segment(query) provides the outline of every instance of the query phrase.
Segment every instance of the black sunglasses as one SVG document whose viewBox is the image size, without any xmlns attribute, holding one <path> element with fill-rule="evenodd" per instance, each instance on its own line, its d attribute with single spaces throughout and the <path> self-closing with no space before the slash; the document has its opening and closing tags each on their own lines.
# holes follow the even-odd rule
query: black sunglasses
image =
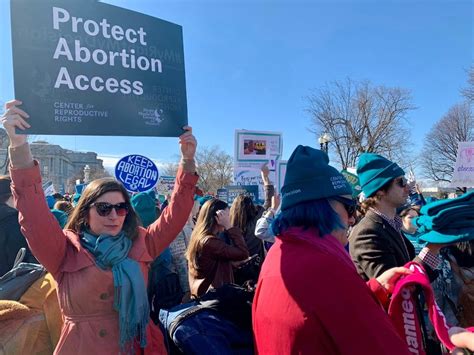
<svg viewBox="0 0 474 355">
<path fill-rule="evenodd" d="M 408 182 L 406 178 L 405 177 L 401 177 L 401 178 L 395 180 L 396 183 L 399 187 L 404 188 L 407 186 Z"/>
<path fill-rule="evenodd" d="M 353 199 L 346 198 L 339 196 L 332 196 L 330 199 L 340 202 L 344 207 L 349 217 L 354 217 L 356 216 L 357 206 L 357 202 Z"/>
<path fill-rule="evenodd" d="M 114 205 L 106 202 L 96 202 L 89 205 L 95 207 L 98 214 L 103 217 L 108 216 L 112 211 L 112 209 L 115 209 L 117 215 L 120 216 L 126 216 L 128 213 L 128 206 L 126 202 L 119 203 Z"/>
</svg>

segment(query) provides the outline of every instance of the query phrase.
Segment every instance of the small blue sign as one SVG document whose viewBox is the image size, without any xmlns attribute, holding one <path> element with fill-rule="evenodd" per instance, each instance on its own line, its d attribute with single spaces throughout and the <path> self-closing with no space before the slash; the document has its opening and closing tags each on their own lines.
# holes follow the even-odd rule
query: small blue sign
<svg viewBox="0 0 474 355">
<path fill-rule="evenodd" d="M 128 155 L 119 160 L 115 167 L 115 175 L 118 180 L 123 183 L 126 189 L 131 192 L 143 192 L 154 188 L 158 180 L 159 174 L 158 169 L 153 161 L 142 155 Z"/>
<path fill-rule="evenodd" d="M 220 200 L 226 202 L 227 202 L 228 198 L 228 190 L 224 188 L 220 188 L 222 189 L 217 189 L 217 192 L 216 197 Z"/>
<path fill-rule="evenodd" d="M 252 200 L 256 205 L 259 201 L 258 196 L 258 186 L 256 185 L 229 185 L 231 186 L 226 186 L 227 194 L 227 202 L 228 204 L 232 204 L 234 200 L 238 195 L 243 194 L 248 196 L 252 198 Z"/>
</svg>

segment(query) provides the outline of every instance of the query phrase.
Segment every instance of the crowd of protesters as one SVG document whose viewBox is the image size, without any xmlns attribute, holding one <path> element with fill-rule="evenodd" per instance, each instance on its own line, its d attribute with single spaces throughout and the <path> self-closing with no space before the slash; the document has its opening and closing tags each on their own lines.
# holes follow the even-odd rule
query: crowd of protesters
<svg viewBox="0 0 474 355">
<path fill-rule="evenodd" d="M 130 195 L 121 183 L 112 178 L 97 179 L 89 183 L 81 194 L 70 199 L 60 195 L 44 196 L 39 164 L 32 156 L 26 136 L 18 132 L 30 126 L 20 101 L 14 99 L 7 104 L 1 120 L 9 138 L 10 176 L 0 177 L 0 277 L 0 324 L 0 354 L 107 354 L 132 353 L 163 354 L 442 354 L 447 353 L 462 354 L 474 350 L 474 294 L 474 191 L 454 199 L 427 202 L 419 192 L 415 203 L 409 198 L 415 187 L 405 179 L 405 172 L 397 163 L 377 154 L 365 153 L 359 157 L 357 168 L 362 194 L 355 200 L 352 188 L 341 173 L 331 166 L 326 152 L 305 146 L 297 146 L 289 159 L 281 196 L 270 181 L 268 167 L 262 166 L 265 200 L 261 207 L 246 195 L 240 195 L 230 204 L 209 195 L 196 194 L 199 170 L 195 163 L 196 140 L 190 127 L 185 126 L 179 140 L 181 158 L 173 192 L 161 207 L 153 191 Z M 21 267 L 39 271 L 34 279 L 19 277 Z M 26 285 L 19 295 L 2 298 L 6 289 Z"/>
</svg>

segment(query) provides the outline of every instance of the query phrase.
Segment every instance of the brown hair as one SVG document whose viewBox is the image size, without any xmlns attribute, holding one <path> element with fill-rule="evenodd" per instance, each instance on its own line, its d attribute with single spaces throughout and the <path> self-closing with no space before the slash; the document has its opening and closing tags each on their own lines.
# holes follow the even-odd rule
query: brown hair
<svg viewBox="0 0 474 355">
<path fill-rule="evenodd" d="M 257 215 L 257 210 L 251 198 L 252 197 L 242 194 L 235 198 L 232 205 L 230 209 L 230 222 L 233 227 L 238 227 L 245 235 L 246 231 L 248 222 L 254 219 Z"/>
<path fill-rule="evenodd" d="M 122 229 L 131 240 L 135 239 L 138 235 L 139 219 L 130 202 L 130 198 L 127 191 L 121 183 L 111 177 L 93 180 L 91 183 L 90 182 L 84 190 L 65 227 L 65 229 L 69 229 L 74 231 L 77 233 L 82 233 L 88 226 L 87 220 L 90 206 L 101 196 L 106 193 L 116 191 L 121 193 L 128 207 L 128 213 L 125 219 Z"/>
<path fill-rule="evenodd" d="M 68 214 L 69 215 L 71 214 L 73 210 L 73 206 L 72 205 L 69 201 L 61 200 L 62 201 L 57 201 L 54 205 L 53 209 L 56 209 L 64 212 Z"/>
<path fill-rule="evenodd" d="M 402 210 L 399 215 L 402 218 L 408 215 L 408 214 L 411 210 L 415 211 L 419 216 L 420 214 L 421 207 L 417 205 L 412 205 Z"/>
<path fill-rule="evenodd" d="M 185 255 L 188 262 L 194 269 L 198 269 L 196 260 L 201 250 L 202 245 L 201 242 L 206 236 L 214 235 L 216 229 L 217 223 L 215 218 L 217 211 L 228 209 L 228 204 L 218 199 L 213 198 L 204 203 L 201 208 L 194 228 L 191 237 L 190 244 L 189 244 Z"/>
<path fill-rule="evenodd" d="M 396 179 L 393 179 L 388 182 L 380 188 L 379 188 L 375 194 L 370 197 L 369 197 L 362 201 L 360 205 L 360 209 L 363 215 L 367 213 L 370 208 L 374 208 L 378 202 L 381 198 L 377 193 L 378 191 L 382 191 L 386 193 L 390 188 L 395 180 Z"/>
</svg>

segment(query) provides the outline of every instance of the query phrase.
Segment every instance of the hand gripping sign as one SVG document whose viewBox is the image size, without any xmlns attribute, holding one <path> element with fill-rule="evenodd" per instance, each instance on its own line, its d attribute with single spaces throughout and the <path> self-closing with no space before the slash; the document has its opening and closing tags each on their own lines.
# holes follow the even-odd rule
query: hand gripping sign
<svg viewBox="0 0 474 355">
<path fill-rule="evenodd" d="M 118 180 L 123 183 L 126 189 L 131 192 L 141 192 L 150 190 L 156 185 L 159 175 L 158 169 L 152 160 L 140 155 L 128 155 L 119 160 L 115 168 L 115 175 Z"/>
</svg>

